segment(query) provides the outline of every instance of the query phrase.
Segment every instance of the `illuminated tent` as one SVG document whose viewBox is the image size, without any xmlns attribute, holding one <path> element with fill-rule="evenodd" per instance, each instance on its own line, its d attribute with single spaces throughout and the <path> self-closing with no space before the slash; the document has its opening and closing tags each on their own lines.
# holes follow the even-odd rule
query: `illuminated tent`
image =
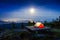
<svg viewBox="0 0 60 40">
<path fill-rule="evenodd" d="M 42 22 L 37 22 L 34 26 L 34 27 L 43 28 L 44 28 L 44 24 L 40 23 Z"/>
</svg>

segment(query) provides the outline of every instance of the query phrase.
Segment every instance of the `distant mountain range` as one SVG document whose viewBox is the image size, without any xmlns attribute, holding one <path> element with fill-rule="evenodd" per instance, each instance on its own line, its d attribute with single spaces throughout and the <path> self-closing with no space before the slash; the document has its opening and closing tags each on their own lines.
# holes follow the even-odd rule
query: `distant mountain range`
<svg viewBox="0 0 60 40">
<path fill-rule="evenodd" d="M 11 21 L 7 20 L 9 21 L 1 20 L 0 19 L 0 24 L 5 24 L 14 22 L 15 23 L 28 23 L 29 21 L 33 21 L 31 20 L 20 20 L 14 21 L 16 20 Z"/>
<path fill-rule="evenodd" d="M 0 24 L 5 24 L 9 22 L 1 21 L 0 19 Z"/>
</svg>

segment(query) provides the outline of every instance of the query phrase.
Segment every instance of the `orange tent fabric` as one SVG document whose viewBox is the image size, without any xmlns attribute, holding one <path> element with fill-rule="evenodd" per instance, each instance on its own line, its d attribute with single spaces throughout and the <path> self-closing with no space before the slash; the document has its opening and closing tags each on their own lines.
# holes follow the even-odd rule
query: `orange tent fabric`
<svg viewBox="0 0 60 40">
<path fill-rule="evenodd" d="M 44 26 L 45 25 L 41 24 L 40 23 L 39 28 L 44 28 Z"/>
</svg>

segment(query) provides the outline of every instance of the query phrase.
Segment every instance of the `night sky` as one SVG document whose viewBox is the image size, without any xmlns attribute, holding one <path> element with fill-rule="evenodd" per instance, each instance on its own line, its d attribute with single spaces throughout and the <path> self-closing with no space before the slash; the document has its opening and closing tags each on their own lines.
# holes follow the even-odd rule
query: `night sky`
<svg viewBox="0 0 60 40">
<path fill-rule="evenodd" d="M 12 18 L 17 19 L 15 18 L 20 19 L 32 19 L 37 21 L 44 20 L 48 20 L 49 21 L 53 19 L 54 18 L 56 18 L 60 16 L 60 0 L 0 0 L 0 20 L 3 19 L 14 19 Z M 34 8 L 35 9 L 35 13 L 34 14 L 30 14 L 29 10 L 30 8 Z"/>
</svg>

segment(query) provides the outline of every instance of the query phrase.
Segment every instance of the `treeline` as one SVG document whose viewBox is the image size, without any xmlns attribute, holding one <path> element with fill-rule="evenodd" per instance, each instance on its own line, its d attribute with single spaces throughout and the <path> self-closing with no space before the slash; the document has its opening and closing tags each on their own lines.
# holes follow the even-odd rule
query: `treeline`
<svg viewBox="0 0 60 40">
<path fill-rule="evenodd" d="M 52 28 L 59 28 L 60 30 L 60 15 L 58 18 L 54 19 L 50 22 L 44 21 L 44 25 Z"/>
<path fill-rule="evenodd" d="M 30 22 L 32 21 L 28 21 L 28 26 L 32 26 L 36 24 L 35 23 L 34 21 Z"/>
</svg>

